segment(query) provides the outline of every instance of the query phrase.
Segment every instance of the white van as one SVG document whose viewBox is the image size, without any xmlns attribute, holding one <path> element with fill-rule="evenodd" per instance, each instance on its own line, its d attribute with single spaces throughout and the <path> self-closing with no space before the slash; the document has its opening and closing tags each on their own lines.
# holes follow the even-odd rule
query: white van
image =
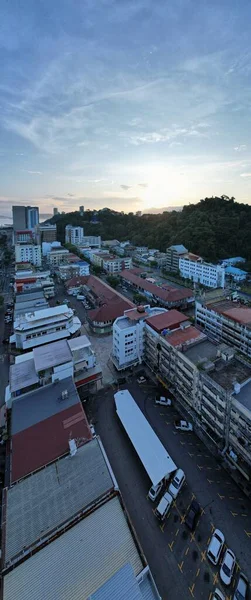
<svg viewBox="0 0 251 600">
<path fill-rule="evenodd" d="M 207 557 L 209 561 L 216 565 L 218 564 L 221 552 L 223 548 L 225 540 L 223 533 L 219 530 L 215 529 L 210 541 L 207 552 Z"/>
<path fill-rule="evenodd" d="M 152 485 L 148 493 L 148 498 L 154 502 L 162 489 L 163 485 L 163 481 L 161 481 L 156 485 Z"/>
<path fill-rule="evenodd" d="M 173 499 L 171 495 L 167 492 L 166 492 L 161 499 L 155 511 L 156 516 L 159 520 L 163 521 L 167 515 L 170 509 L 173 502 Z"/>
</svg>

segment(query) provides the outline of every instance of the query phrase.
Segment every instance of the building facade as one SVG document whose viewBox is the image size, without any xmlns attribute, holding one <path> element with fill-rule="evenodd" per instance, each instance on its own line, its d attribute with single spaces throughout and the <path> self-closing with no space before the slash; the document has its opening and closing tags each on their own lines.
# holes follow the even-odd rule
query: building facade
<svg viewBox="0 0 251 600">
<path fill-rule="evenodd" d="M 181 244 L 179 245 L 173 245 L 166 249 L 166 270 L 172 272 L 177 272 L 178 274 L 179 268 L 179 259 L 181 258 L 188 252 L 186 248 Z"/>
<path fill-rule="evenodd" d="M 243 354 L 251 358 L 251 309 L 243 306 L 236 306 L 236 304 L 228 300 L 209 303 L 203 303 L 203 301 L 196 301 L 195 312 L 196 323 L 204 330 L 207 335 L 217 341 L 222 341 L 231 345 Z"/>
<path fill-rule="evenodd" d="M 101 246 L 101 237 L 99 236 L 83 236 L 82 240 L 82 244 L 83 248 L 90 247 L 96 248 L 94 247 L 100 248 Z M 80 249 L 81 251 L 81 248 Z"/>
<path fill-rule="evenodd" d="M 32 207 L 28 206 L 27 208 L 26 206 L 27 214 L 27 228 L 30 229 L 34 230 L 35 228 L 39 223 L 39 208 L 37 207 Z"/>
<path fill-rule="evenodd" d="M 110 258 L 103 259 L 103 268 L 106 272 L 110 274 L 115 275 L 125 269 L 131 269 L 132 267 L 132 261 L 131 257 L 125 257 L 121 258 L 115 257 L 108 257 Z"/>
<path fill-rule="evenodd" d="M 78 246 L 82 244 L 83 243 L 84 233 L 84 229 L 81 227 L 73 226 L 69 224 L 65 228 L 65 242 L 68 243 Z"/>
<path fill-rule="evenodd" d="M 34 230 L 36 226 L 39 222 L 39 208 L 30 206 L 12 206 L 13 226 L 13 231 L 20 230 L 30 229 Z"/>
<path fill-rule="evenodd" d="M 46 242 L 47 243 L 55 242 L 57 239 L 57 228 L 55 224 L 39 224 L 36 228 L 36 234 L 38 239 L 38 243 L 42 244 L 42 243 Z"/>
<path fill-rule="evenodd" d="M 14 322 L 14 332 L 9 341 L 14 344 L 17 349 L 25 350 L 33 348 L 37 346 L 76 335 L 80 332 L 81 324 L 80 320 L 74 316 L 73 310 L 64 305 L 58 306 L 43 310 L 40 310 L 20 316 Z"/>
<path fill-rule="evenodd" d="M 69 250 L 66 249 L 62 247 L 53 247 L 55 248 L 51 248 L 50 252 L 47 253 L 47 261 L 50 266 L 50 267 L 55 268 L 60 265 L 62 264 L 66 264 L 68 261 L 69 253 L 70 255 Z"/>
<path fill-rule="evenodd" d="M 36 244 L 28 244 L 24 242 L 22 243 L 15 244 L 15 262 L 20 263 L 30 263 L 35 266 L 41 266 L 42 262 L 41 250 L 41 246 Z"/>
<path fill-rule="evenodd" d="M 181 276 L 194 282 L 213 288 L 218 288 L 216 287 L 224 288 L 225 282 L 225 269 L 219 265 L 215 265 L 197 260 L 192 260 L 185 256 L 179 259 L 179 269 Z"/>
</svg>

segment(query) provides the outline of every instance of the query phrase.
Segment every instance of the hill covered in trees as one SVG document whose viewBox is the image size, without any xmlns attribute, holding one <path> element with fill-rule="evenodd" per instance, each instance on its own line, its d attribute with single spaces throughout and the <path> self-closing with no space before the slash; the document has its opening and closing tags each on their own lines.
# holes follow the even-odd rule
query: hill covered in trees
<svg viewBox="0 0 251 600">
<path fill-rule="evenodd" d="M 165 251 L 167 247 L 173 244 L 183 244 L 192 252 L 202 255 L 205 259 L 213 261 L 230 256 L 242 256 L 251 261 L 251 205 L 238 203 L 232 198 L 222 196 L 218 197 L 205 198 L 196 204 L 191 204 L 183 207 L 182 211 L 165 212 L 161 214 L 145 214 L 140 217 L 131 213 L 125 214 L 106 209 L 100 211 L 86 211 L 82 217 L 76 212 L 55 216 L 48 222 L 57 223 L 58 239 L 64 243 L 64 228 L 68 224 L 83 226 L 85 235 L 101 235 L 102 239 L 117 239 L 121 241 L 129 240 L 136 245 L 143 245 Z M 95 212 L 99 222 L 95 224 L 91 223 Z"/>
</svg>

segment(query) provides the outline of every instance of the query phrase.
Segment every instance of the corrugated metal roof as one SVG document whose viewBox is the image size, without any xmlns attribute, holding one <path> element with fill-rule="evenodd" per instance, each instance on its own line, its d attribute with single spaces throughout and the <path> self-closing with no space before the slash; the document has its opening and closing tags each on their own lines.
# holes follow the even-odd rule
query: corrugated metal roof
<svg viewBox="0 0 251 600">
<path fill-rule="evenodd" d="M 85 600 L 124 565 L 129 562 L 132 566 L 135 576 L 142 571 L 143 565 L 123 511 L 119 498 L 115 497 L 96 510 L 58 538 L 11 571 L 4 578 L 3 600 L 45 600 Z"/>
<path fill-rule="evenodd" d="M 37 372 L 58 365 L 72 361 L 72 355 L 66 340 L 59 340 L 33 349 L 33 353 L 35 366 Z"/>
<path fill-rule="evenodd" d="M 150 479 L 154 485 L 158 484 L 165 476 L 173 472 L 176 468 L 175 464 L 138 406 L 128 390 L 123 390 L 114 394 L 117 414 L 123 425 Z"/>
<path fill-rule="evenodd" d="M 95 593 L 90 596 L 88 600 L 109 600 L 113 599 L 120 600 L 143 600 L 143 597 L 139 588 L 139 585 L 136 579 L 131 566 L 129 562 L 120 569 L 104 584 Z"/>
<path fill-rule="evenodd" d="M 48 466 L 42 470 L 21 481 L 6 491 L 6 502 L 5 551 L 4 562 L 5 566 L 17 561 L 13 557 L 20 557 L 23 552 L 37 544 L 39 539 L 47 537 L 52 530 L 71 520 L 74 516 L 97 500 L 113 488 L 113 482 L 97 438 L 92 441 L 79 448 L 74 457 L 67 456 Z"/>
<path fill-rule="evenodd" d="M 34 366 L 34 360 L 30 359 L 21 363 L 16 363 L 10 366 L 9 381 L 10 379 L 10 389 L 12 393 L 13 393 L 24 388 L 26 388 L 36 383 L 38 383 L 39 379 Z"/>
</svg>

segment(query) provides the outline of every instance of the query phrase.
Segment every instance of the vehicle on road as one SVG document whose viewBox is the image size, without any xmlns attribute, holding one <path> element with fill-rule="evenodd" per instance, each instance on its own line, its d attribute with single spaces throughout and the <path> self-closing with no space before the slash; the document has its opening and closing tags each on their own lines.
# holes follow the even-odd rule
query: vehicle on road
<svg viewBox="0 0 251 600">
<path fill-rule="evenodd" d="M 164 396 L 156 396 L 155 399 L 155 404 L 158 404 L 164 406 L 171 406 L 172 404 L 172 400 Z"/>
<path fill-rule="evenodd" d="M 246 600 L 248 596 L 248 587 L 249 583 L 247 577 L 243 574 L 245 573 L 240 572 L 238 581 L 233 598 L 233 600 Z"/>
<path fill-rule="evenodd" d="M 225 595 L 223 594 L 219 588 L 216 588 L 213 593 L 212 600 L 225 600 Z"/>
<path fill-rule="evenodd" d="M 225 538 L 223 534 L 219 529 L 215 529 L 210 541 L 207 552 L 207 557 L 209 561 L 216 565 L 218 564 L 221 553 L 225 542 Z"/>
<path fill-rule="evenodd" d="M 192 423 L 189 422 L 184 420 L 176 420 L 174 423 L 175 428 L 182 431 L 193 431 L 193 427 Z"/>
<path fill-rule="evenodd" d="M 168 488 L 168 491 L 174 499 L 176 499 L 178 494 L 180 491 L 185 481 L 185 475 L 183 470 L 181 469 L 177 469 L 173 478 Z"/>
<path fill-rule="evenodd" d="M 144 376 L 140 376 L 137 380 L 138 385 L 139 384 L 146 383 L 147 380 L 146 379 Z"/>
<path fill-rule="evenodd" d="M 195 528 L 198 517 L 201 511 L 200 507 L 197 501 L 195 500 L 192 501 L 185 519 L 185 523 L 192 532 Z"/>
<path fill-rule="evenodd" d="M 148 498 L 154 502 L 158 496 L 163 487 L 163 482 L 161 481 L 156 485 L 152 485 L 148 493 Z"/>
<path fill-rule="evenodd" d="M 171 508 L 173 501 L 173 499 L 171 495 L 167 492 L 165 492 L 165 493 L 162 497 L 155 511 L 155 514 L 158 519 L 162 521 L 164 520 Z"/>
<path fill-rule="evenodd" d="M 232 579 L 235 566 L 236 562 L 236 559 L 234 554 L 231 549 L 227 548 L 224 555 L 220 571 L 220 577 L 222 581 L 226 586 L 230 585 Z"/>
<path fill-rule="evenodd" d="M 78 294 L 77 296 L 77 300 L 85 300 L 85 296 L 83 295 Z"/>
</svg>

